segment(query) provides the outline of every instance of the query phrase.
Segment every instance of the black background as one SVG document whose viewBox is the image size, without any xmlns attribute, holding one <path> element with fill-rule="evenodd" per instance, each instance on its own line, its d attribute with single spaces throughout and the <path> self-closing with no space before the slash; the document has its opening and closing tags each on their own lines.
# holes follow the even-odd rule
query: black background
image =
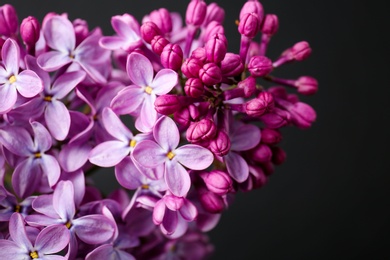
<svg viewBox="0 0 390 260">
<path fill-rule="evenodd" d="M 296 78 L 302 75 L 316 76 L 321 86 L 316 96 L 301 99 L 314 107 L 318 114 L 318 119 L 311 129 L 305 131 L 289 128 L 283 130 L 284 138 L 281 145 L 288 154 L 286 163 L 278 168 L 264 188 L 248 193 L 240 193 L 229 209 L 224 213 L 218 226 L 209 235 L 217 250 L 211 259 L 390 259 L 389 245 L 390 217 L 388 210 L 390 203 L 390 180 L 388 143 L 389 97 L 388 65 L 389 55 L 389 21 L 388 9 L 378 1 L 363 1 L 263 0 L 265 12 L 279 15 L 280 27 L 278 34 L 272 39 L 268 55 L 273 60 L 285 49 L 302 40 L 308 41 L 313 49 L 312 56 L 305 62 L 287 65 L 275 71 L 275 75 L 288 78 Z M 185 12 L 188 1 L 143 0 L 115 1 L 10 1 L 17 9 L 20 21 L 28 15 L 36 16 L 40 21 L 47 12 L 67 12 L 70 19 L 81 18 L 87 20 L 91 28 L 99 25 L 107 36 L 113 34 L 110 23 L 111 16 L 126 13 L 133 14 L 140 22 L 142 16 L 160 7 L 165 7 L 172 11 Z M 219 5 L 225 8 L 226 14 L 224 23 L 230 51 L 238 51 L 239 37 L 235 23 L 244 0 L 216 1 Z M 113 180 L 110 187 L 106 182 L 98 179 L 97 183 L 109 190 L 116 186 Z M 114 180 L 111 173 L 103 173 L 107 179 Z"/>
</svg>

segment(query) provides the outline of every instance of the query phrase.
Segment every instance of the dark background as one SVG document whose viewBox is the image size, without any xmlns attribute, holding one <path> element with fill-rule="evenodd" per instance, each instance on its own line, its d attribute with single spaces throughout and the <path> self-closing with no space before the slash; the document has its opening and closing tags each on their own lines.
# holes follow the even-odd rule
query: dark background
<svg viewBox="0 0 390 260">
<path fill-rule="evenodd" d="M 213 259 L 390 259 L 389 245 L 390 217 L 388 210 L 390 204 L 388 135 L 389 103 L 388 61 L 389 57 L 389 21 L 388 9 L 378 1 L 361 1 L 263 0 L 265 12 L 279 15 L 280 27 L 278 34 L 272 39 L 268 55 L 273 60 L 284 50 L 300 40 L 307 40 L 313 48 L 312 56 L 304 62 L 284 66 L 274 73 L 280 77 L 293 78 L 303 75 L 315 76 L 320 84 L 319 92 L 313 97 L 301 98 L 316 109 L 319 117 L 312 128 L 304 131 L 291 128 L 284 129 L 284 138 L 281 144 L 288 156 L 284 165 L 278 167 L 264 188 L 248 193 L 240 193 L 230 208 L 224 213 L 218 226 L 209 234 L 216 249 Z M 126 13 L 133 14 L 140 22 L 143 15 L 163 6 L 172 11 L 185 12 L 188 1 L 143 0 L 115 1 L 10 1 L 17 9 L 20 19 L 32 14 L 41 20 L 48 11 L 67 12 L 70 19 L 81 18 L 87 20 L 91 28 L 100 25 L 107 36 L 113 34 L 110 23 L 111 16 Z M 235 23 L 244 0 L 216 1 L 226 12 L 225 25 L 230 51 L 238 51 L 239 37 Z"/>
</svg>

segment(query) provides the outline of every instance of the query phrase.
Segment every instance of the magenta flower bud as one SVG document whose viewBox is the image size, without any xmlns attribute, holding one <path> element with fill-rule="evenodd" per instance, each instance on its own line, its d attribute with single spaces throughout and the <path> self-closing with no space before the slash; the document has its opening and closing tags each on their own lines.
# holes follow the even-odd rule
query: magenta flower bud
<svg viewBox="0 0 390 260">
<path fill-rule="evenodd" d="M 232 186 L 233 182 L 232 180 L 227 173 L 224 172 L 219 170 L 214 170 L 210 172 L 202 172 L 201 175 L 200 175 L 205 183 L 208 190 L 218 195 L 224 195 L 231 191 L 233 187 Z"/>
<path fill-rule="evenodd" d="M 275 14 L 267 14 L 264 19 L 261 29 L 262 33 L 272 36 L 273 35 L 276 33 L 279 27 L 279 23 L 278 18 Z"/>
<path fill-rule="evenodd" d="M 199 70 L 203 67 L 203 63 L 199 60 L 195 58 L 191 58 L 191 57 L 184 61 L 181 67 L 181 70 L 184 75 L 188 78 L 197 78 L 199 75 Z"/>
<path fill-rule="evenodd" d="M 161 62 L 164 67 L 167 68 L 177 71 L 180 69 L 182 62 L 183 56 L 183 52 L 181 48 L 178 44 L 174 44 L 168 43 L 164 48 L 161 54 Z"/>
<path fill-rule="evenodd" d="M 249 38 L 254 38 L 259 31 L 260 31 L 260 21 L 256 13 L 246 13 L 242 18 L 239 23 L 238 30 L 240 34 L 245 36 Z"/>
<path fill-rule="evenodd" d="M 212 63 L 207 63 L 200 69 L 199 73 L 199 77 L 205 85 L 210 86 L 210 85 L 214 85 L 220 83 L 222 79 L 222 75 L 221 70 L 216 64 Z"/>
<path fill-rule="evenodd" d="M 164 115 L 168 115 L 172 114 L 181 109 L 181 104 L 179 99 L 177 95 L 174 95 L 166 94 L 164 95 L 158 96 L 155 101 L 154 105 L 157 112 Z"/>
<path fill-rule="evenodd" d="M 73 26 L 75 31 L 76 41 L 76 45 L 80 44 L 84 39 L 88 37 L 89 33 L 88 24 L 85 20 L 81 19 L 75 19 L 73 22 Z"/>
<path fill-rule="evenodd" d="M 254 13 L 258 16 L 259 22 L 260 25 L 263 21 L 264 17 L 264 11 L 263 7 L 259 1 L 255 0 L 248 0 L 243 6 L 240 12 L 239 19 L 241 21 L 245 15 L 245 14 L 250 13 Z"/>
<path fill-rule="evenodd" d="M 4 4 L 6 5 L 0 6 L 0 35 L 5 35 L 3 36 L 9 37 L 15 34 L 16 34 L 18 27 L 18 18 L 15 10 L 13 6 L 9 4 Z"/>
<path fill-rule="evenodd" d="M 207 8 L 207 7 L 206 3 L 202 0 L 192 0 L 188 5 L 186 12 L 186 24 L 188 25 L 192 25 L 196 27 L 198 27 L 203 23 L 206 16 Z"/>
<path fill-rule="evenodd" d="M 225 36 L 226 35 L 221 34 L 217 33 L 219 34 L 214 34 L 206 43 L 204 48 L 205 48 L 207 60 L 214 63 L 218 63 L 222 61 L 224 58 L 226 54 L 227 48 L 227 40 Z"/>
<path fill-rule="evenodd" d="M 204 33 L 201 38 L 204 42 L 206 42 L 212 37 L 216 34 L 223 34 L 224 36 L 224 27 L 219 23 L 215 21 L 211 21 L 207 26 Z"/>
<path fill-rule="evenodd" d="M 249 168 L 250 174 L 253 184 L 253 188 L 257 189 L 262 187 L 266 184 L 268 179 L 264 171 L 261 167 L 254 166 L 250 166 Z"/>
<path fill-rule="evenodd" d="M 274 108 L 272 112 L 264 115 L 260 118 L 262 122 L 266 125 L 266 127 L 274 129 L 282 127 L 286 125 L 290 122 L 291 118 L 290 113 L 278 108 Z"/>
<path fill-rule="evenodd" d="M 26 17 L 28 18 L 23 19 L 23 20 L 20 26 L 20 34 L 23 41 L 27 46 L 35 46 L 35 45 L 39 38 L 40 34 L 40 25 L 38 21 L 35 17 L 31 16 Z"/>
<path fill-rule="evenodd" d="M 272 61 L 266 57 L 264 56 L 255 56 L 251 58 L 248 65 L 248 69 L 252 76 L 257 77 L 261 77 L 269 74 L 273 69 Z"/>
<path fill-rule="evenodd" d="M 170 33 L 172 30 L 172 20 L 170 14 L 168 10 L 164 8 L 160 8 L 160 9 L 152 11 L 149 16 L 150 21 L 154 22 L 156 24 L 163 34 Z"/>
<path fill-rule="evenodd" d="M 201 61 L 203 63 L 205 63 L 207 58 L 205 48 L 201 47 L 198 47 L 198 48 L 194 50 L 191 54 L 191 58 L 194 58 Z"/>
<path fill-rule="evenodd" d="M 294 60 L 301 61 L 309 57 L 312 51 L 308 43 L 309 42 L 303 41 L 295 44 L 291 49 L 291 56 L 292 56 Z"/>
<path fill-rule="evenodd" d="M 223 211 L 224 207 L 224 202 L 222 197 L 221 196 L 214 193 L 205 189 L 201 189 L 199 192 L 199 200 L 204 209 L 208 212 L 213 214 L 220 213 Z"/>
<path fill-rule="evenodd" d="M 152 50 L 158 55 L 162 55 L 161 54 L 164 48 L 168 43 L 169 45 L 169 41 L 162 36 L 160 35 L 156 35 L 151 41 Z"/>
<path fill-rule="evenodd" d="M 272 152 L 271 148 L 268 145 L 261 143 L 254 148 L 248 152 L 249 155 L 251 159 L 259 163 L 263 163 L 270 162 L 272 158 Z"/>
<path fill-rule="evenodd" d="M 194 143 L 198 142 L 202 140 L 210 140 L 214 138 L 217 132 L 217 128 L 213 120 L 206 118 L 204 118 L 200 120 L 200 121 L 192 123 L 187 130 L 186 135 L 187 140 L 192 143 Z"/>
<path fill-rule="evenodd" d="M 278 147 L 272 147 L 272 163 L 274 163 L 276 165 L 280 165 L 284 162 L 286 158 L 286 154 L 284 150 L 282 148 Z"/>
<path fill-rule="evenodd" d="M 151 42 L 155 36 L 160 35 L 161 35 L 161 31 L 157 25 L 153 22 L 152 21 L 148 21 L 144 23 L 143 23 L 140 29 L 141 35 L 141 36 L 147 43 L 151 44 Z"/>
<path fill-rule="evenodd" d="M 179 124 L 184 127 L 188 127 L 190 125 L 191 121 L 190 111 L 189 111 L 188 107 L 183 107 L 183 108 L 179 110 L 174 113 L 174 121 L 178 123 Z"/>
<path fill-rule="evenodd" d="M 240 81 L 237 86 L 239 88 L 244 90 L 244 97 L 247 98 L 253 95 L 256 90 L 256 80 L 254 77 L 250 76 L 244 80 Z"/>
<path fill-rule="evenodd" d="M 274 129 L 264 128 L 265 129 L 261 129 L 261 142 L 269 145 L 273 145 L 277 144 L 282 140 L 282 136 L 280 132 L 280 131 Z"/>
<path fill-rule="evenodd" d="M 316 113 L 314 109 L 309 105 L 302 102 L 298 102 L 294 104 L 288 109 L 291 115 L 291 120 L 297 127 L 305 129 L 310 127 L 312 123 L 316 120 Z"/>
<path fill-rule="evenodd" d="M 204 85 L 202 81 L 198 78 L 189 78 L 186 82 L 184 88 L 185 93 L 189 96 L 195 98 L 197 98 L 203 95 L 204 93 Z"/>
<path fill-rule="evenodd" d="M 303 76 L 297 79 L 294 84 L 297 88 L 297 90 L 300 94 L 307 95 L 311 95 L 315 94 L 318 90 L 318 83 L 316 79 L 312 77 L 308 76 Z"/>
<path fill-rule="evenodd" d="M 258 97 L 253 99 L 249 101 L 245 104 L 246 112 L 249 116 L 256 117 L 258 117 L 268 113 L 273 110 L 274 106 L 274 100 L 272 95 L 267 92 L 261 92 Z"/>
<path fill-rule="evenodd" d="M 227 154 L 229 152 L 231 144 L 229 137 L 224 131 L 221 130 L 217 132 L 216 138 L 212 139 L 210 142 L 209 147 L 210 151 L 217 155 L 218 156 L 223 156 Z"/>
<path fill-rule="evenodd" d="M 215 21 L 221 24 L 223 23 L 225 17 L 225 13 L 224 9 L 219 6 L 215 3 L 210 3 L 207 7 L 206 17 L 205 18 L 203 24 L 205 26 L 209 24 L 210 22 Z"/>
<path fill-rule="evenodd" d="M 237 54 L 227 52 L 223 60 L 221 62 L 221 71 L 223 76 L 226 77 L 233 77 L 241 74 L 244 70 L 244 66 L 239 55 Z"/>
</svg>

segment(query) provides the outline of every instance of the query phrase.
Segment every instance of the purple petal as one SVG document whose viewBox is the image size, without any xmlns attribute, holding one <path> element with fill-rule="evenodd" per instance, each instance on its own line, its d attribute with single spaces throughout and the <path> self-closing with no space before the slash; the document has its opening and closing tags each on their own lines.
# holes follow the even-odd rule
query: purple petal
<svg viewBox="0 0 390 260">
<path fill-rule="evenodd" d="M 1 144 L 11 152 L 15 154 L 23 157 L 28 156 L 30 156 L 33 151 L 34 147 L 34 145 L 31 137 L 29 133 L 24 128 L 18 127 L 10 127 L 3 130 L 0 129 L 0 138 Z"/>
<path fill-rule="evenodd" d="M 53 194 L 53 206 L 55 210 L 61 218 L 61 219 L 65 221 L 69 221 L 72 220 L 75 214 L 74 190 L 74 189 L 73 185 L 71 181 L 60 181 L 56 187 Z"/>
<path fill-rule="evenodd" d="M 164 195 L 164 201 L 167 208 L 173 211 L 177 211 L 178 210 L 183 206 L 184 202 L 184 198 L 180 197 L 178 197 L 170 195 L 166 195 L 165 197 Z"/>
<path fill-rule="evenodd" d="M 101 29 L 95 29 L 91 31 L 88 37 L 83 40 L 77 47 L 74 52 L 75 56 L 75 60 L 82 64 L 87 64 L 96 67 L 110 61 L 111 52 L 99 46 L 99 41 L 102 36 Z M 111 67 L 105 67 L 106 69 Z"/>
<path fill-rule="evenodd" d="M 178 81 L 178 76 L 176 72 L 170 69 L 161 69 L 156 75 L 153 81 L 149 86 L 153 88 L 153 92 L 157 95 L 168 94 L 177 83 Z"/>
<path fill-rule="evenodd" d="M 110 134 L 117 139 L 123 142 L 129 142 L 133 137 L 133 135 L 129 129 L 124 125 L 119 117 L 109 108 L 105 108 L 102 113 L 102 118 L 104 126 L 108 133 Z"/>
<path fill-rule="evenodd" d="M 4 259 L 17 259 L 28 260 L 29 258 L 29 250 L 25 249 L 26 248 L 21 248 L 14 242 L 10 240 L 1 239 L 0 242 L 0 247 L 2 251 L 1 253 L 1 257 Z"/>
<path fill-rule="evenodd" d="M 43 84 L 45 88 L 45 90 L 50 90 L 50 87 L 51 81 L 49 73 L 41 69 L 42 68 L 38 66 L 36 57 L 34 57 L 30 55 L 26 55 L 25 58 L 26 65 L 27 69 L 28 69 L 35 72 L 42 81 Z"/>
<path fill-rule="evenodd" d="M 39 213 L 46 215 L 52 218 L 57 218 L 59 217 L 57 213 L 55 211 L 53 205 L 53 195 L 51 194 L 49 195 L 41 195 L 36 198 L 33 202 L 32 205 L 33 209 Z"/>
<path fill-rule="evenodd" d="M 197 216 L 197 210 L 196 208 L 189 200 L 185 199 L 183 205 L 180 209 L 179 211 L 181 215 L 186 221 L 190 222 L 194 220 Z"/>
<path fill-rule="evenodd" d="M 154 107 L 154 103 L 156 99 L 156 98 L 155 94 L 151 94 L 146 96 L 142 105 L 139 117 L 143 126 L 143 128 L 151 129 L 153 127 L 157 120 L 157 113 Z"/>
<path fill-rule="evenodd" d="M 153 129 L 153 134 L 156 141 L 165 151 L 169 152 L 174 150 L 178 145 L 180 140 L 180 136 L 179 131 L 174 121 L 170 118 L 163 115 L 156 123 Z"/>
<path fill-rule="evenodd" d="M 142 166 L 135 161 L 135 158 L 133 161 L 139 172 L 141 173 L 149 179 L 152 180 L 160 180 L 163 176 L 165 169 L 164 164 L 161 164 L 153 168 L 147 168 Z"/>
<path fill-rule="evenodd" d="M 85 188 L 86 190 L 84 173 L 81 169 L 73 172 L 65 172 L 67 173 L 61 175 L 61 180 L 69 180 L 72 182 L 74 189 L 74 199 L 76 207 L 80 204 L 85 194 Z"/>
<path fill-rule="evenodd" d="M 115 112 L 116 113 L 120 115 L 125 114 L 129 114 L 136 111 L 139 108 L 143 101 L 145 97 L 145 93 L 143 89 L 135 85 L 131 85 L 131 86 L 125 88 L 119 92 L 118 93 L 113 99 L 110 105 L 110 106 Z"/>
<path fill-rule="evenodd" d="M 202 147 L 198 145 L 189 144 L 178 148 L 173 152 L 177 155 L 176 156 L 177 161 L 184 165 L 186 167 L 195 170 L 201 170 L 205 169 L 211 165 L 214 159 L 214 157 L 212 153 L 206 148 Z"/>
<path fill-rule="evenodd" d="M 37 122 L 31 122 L 31 124 L 34 134 L 34 147 L 40 151 L 44 152 L 50 149 L 52 145 L 52 139 L 50 134 L 47 130 L 41 123 Z"/>
<path fill-rule="evenodd" d="M 150 85 L 153 79 L 153 67 L 151 63 L 148 58 L 141 54 L 133 52 L 128 56 L 126 69 L 127 67 L 127 72 L 132 82 L 137 85 L 140 86 L 145 87 Z"/>
<path fill-rule="evenodd" d="M 176 228 L 178 224 L 178 212 L 169 210 L 167 209 L 165 212 L 164 218 L 162 224 L 161 224 L 167 233 L 169 235 L 175 232 Z"/>
<path fill-rule="evenodd" d="M 74 230 L 79 238 L 86 243 L 91 244 L 98 244 L 103 243 L 110 239 L 113 235 L 115 229 L 110 220 L 106 217 L 102 215 L 87 215 L 89 216 L 84 216 L 74 220 L 73 223 Z"/>
<path fill-rule="evenodd" d="M 34 71 L 28 70 L 24 70 L 17 76 L 17 80 L 15 83 L 17 89 L 19 93 L 23 96 L 28 98 L 33 97 L 42 91 L 44 86 L 42 81 Z"/>
<path fill-rule="evenodd" d="M 15 243 L 21 248 L 23 248 L 23 250 L 28 250 L 32 249 L 32 244 L 30 240 L 28 238 L 26 233 L 25 222 L 23 219 L 22 215 L 18 213 L 13 213 L 10 219 L 9 224 L 9 230 L 10 236 Z"/>
<path fill-rule="evenodd" d="M 90 151 L 89 157 L 89 161 L 94 164 L 103 167 L 111 167 L 116 165 L 120 162 L 129 154 L 130 150 L 130 146 L 125 143 L 121 141 L 108 141 L 98 145 Z"/>
<path fill-rule="evenodd" d="M 111 50 L 115 50 L 119 49 L 126 43 L 126 39 L 122 38 L 123 37 L 111 36 L 105 36 L 107 37 L 102 37 L 99 42 L 100 46 L 101 46 L 104 48 Z"/>
<path fill-rule="evenodd" d="M 62 224 L 63 226 L 64 222 L 62 220 L 57 217 L 58 218 L 54 218 L 44 215 L 33 214 L 31 215 L 27 215 L 25 218 L 26 221 L 29 225 L 34 226 L 43 226 L 41 227 L 57 224 Z"/>
<path fill-rule="evenodd" d="M 73 61 L 72 60 L 67 53 L 56 51 L 49 51 L 38 56 L 37 61 L 38 65 L 44 70 L 49 72 L 57 70 L 67 64 L 71 63 Z"/>
<path fill-rule="evenodd" d="M 180 237 L 184 235 L 188 228 L 188 223 L 180 216 L 182 215 L 177 214 L 178 218 L 177 226 L 176 227 L 173 233 L 169 234 L 167 231 L 162 228 L 162 231 L 166 233 L 165 234 L 169 235 L 170 240 L 171 239 L 175 239 Z"/>
<path fill-rule="evenodd" d="M 54 83 L 52 88 L 51 91 L 57 99 L 61 99 L 63 98 L 73 89 L 85 78 L 86 74 L 84 71 L 72 71 L 74 72 L 69 72 L 61 75 Z"/>
<path fill-rule="evenodd" d="M 111 24 L 113 28 L 118 35 L 131 41 L 135 41 L 139 39 L 140 38 L 139 33 L 139 25 L 137 20 L 132 16 L 128 14 L 125 14 L 121 16 L 113 16 L 111 19 Z"/>
<path fill-rule="evenodd" d="M 59 179 L 61 171 L 60 167 L 57 160 L 54 156 L 45 154 L 42 154 L 41 162 L 40 163 L 43 173 L 45 173 L 48 179 L 48 184 L 52 187 L 56 184 Z"/>
<path fill-rule="evenodd" d="M 69 132 L 71 121 L 70 115 L 68 110 L 66 106 L 61 102 L 56 100 L 52 100 L 47 106 L 45 110 L 44 117 L 45 115 L 45 121 L 50 132 L 55 139 L 60 141 L 64 140 L 67 136 Z"/>
<path fill-rule="evenodd" d="M 140 172 L 134 164 L 131 158 L 128 156 L 123 159 L 115 168 L 115 175 L 120 185 L 128 189 L 136 189 L 142 185 L 143 184 L 141 180 L 144 178 Z"/>
<path fill-rule="evenodd" d="M 166 153 L 156 142 L 148 140 L 147 140 L 140 142 L 134 149 L 132 153 L 133 158 L 135 159 L 137 163 L 144 167 L 149 168 L 154 168 L 161 164 L 165 162 L 167 158 Z"/>
<path fill-rule="evenodd" d="M 237 129 L 236 130 L 231 137 L 231 150 L 236 151 L 243 151 L 248 150 L 255 147 L 260 141 L 261 133 L 260 134 L 260 129 L 256 126 L 248 124 L 243 124 Z"/>
<path fill-rule="evenodd" d="M 248 177 L 249 175 L 249 170 L 248 165 L 244 159 L 238 154 L 233 152 L 229 152 L 224 158 L 228 172 L 233 179 L 240 183 L 244 182 Z"/>
<path fill-rule="evenodd" d="M 76 42 L 75 39 L 75 34 L 73 26 L 71 22 L 67 18 L 60 16 L 54 16 L 46 22 L 43 28 L 43 32 L 47 45 L 53 49 L 62 51 L 63 52 L 68 53 L 73 50 L 74 50 Z"/>
<path fill-rule="evenodd" d="M 57 255 L 46 255 L 41 259 L 46 260 L 65 260 L 69 259 L 68 257 Z"/>
<path fill-rule="evenodd" d="M 157 225 L 161 224 L 164 218 L 165 212 L 166 212 L 166 208 L 165 203 L 163 199 L 160 199 L 155 205 L 153 211 L 153 222 Z"/>
<path fill-rule="evenodd" d="M 19 47 L 15 40 L 8 38 L 5 42 L 2 47 L 2 59 L 5 67 L 7 71 L 12 73 L 14 75 L 18 75 L 20 56 L 20 52 Z"/>
<path fill-rule="evenodd" d="M 86 62 L 80 61 L 78 63 L 84 70 L 92 80 L 99 84 L 104 84 L 108 81 L 96 67 L 97 65 L 90 64 Z"/>
<path fill-rule="evenodd" d="M 35 247 L 39 253 L 46 254 L 52 254 L 60 251 L 66 247 L 69 243 L 70 237 L 70 232 L 65 225 L 59 224 L 61 225 L 52 225 L 45 228 L 39 233 L 36 239 L 35 243 Z"/>
<path fill-rule="evenodd" d="M 59 155 L 58 160 L 63 170 L 67 171 L 68 172 L 73 172 L 79 169 L 88 161 L 88 157 L 90 152 L 92 149 L 92 147 L 90 143 L 80 142 L 72 142 L 74 143 L 70 143 L 67 145 L 63 146 L 61 150 Z"/>
<path fill-rule="evenodd" d="M 113 245 L 109 244 L 104 244 L 95 249 L 88 254 L 85 259 L 88 260 L 108 260 L 106 259 L 115 260 L 136 260 L 133 256 L 128 253 L 124 251 L 119 250 L 113 247 Z"/>
<path fill-rule="evenodd" d="M 17 97 L 17 93 L 16 88 L 11 85 L 7 83 L 1 86 L 0 87 L 0 113 L 2 114 L 11 110 L 15 103 L 16 103 Z"/>
<path fill-rule="evenodd" d="M 16 193 L 19 197 L 24 198 L 30 195 L 37 189 L 38 185 L 41 181 L 42 175 L 42 171 L 38 164 L 34 162 L 34 158 L 27 158 L 18 164 L 13 173 L 12 178 L 12 185 Z"/>
<path fill-rule="evenodd" d="M 164 177 L 169 190 L 176 196 L 180 197 L 184 197 L 186 195 L 190 188 L 191 184 L 191 180 L 189 175 L 185 168 L 176 162 L 167 162 L 166 165 Z"/>
</svg>

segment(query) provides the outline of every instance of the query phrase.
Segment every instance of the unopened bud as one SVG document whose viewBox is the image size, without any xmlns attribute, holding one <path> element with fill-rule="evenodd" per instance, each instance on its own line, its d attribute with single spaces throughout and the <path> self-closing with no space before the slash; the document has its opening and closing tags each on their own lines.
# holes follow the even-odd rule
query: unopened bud
<svg viewBox="0 0 390 260">
<path fill-rule="evenodd" d="M 267 35 L 273 35 L 277 32 L 279 25 L 278 17 L 274 14 L 267 14 L 264 19 L 261 29 L 262 33 L 266 34 Z"/>
<path fill-rule="evenodd" d="M 258 16 L 260 23 L 261 24 L 264 18 L 264 11 L 263 7 L 259 1 L 257 0 L 248 0 L 243 6 L 240 12 L 240 13 L 239 17 L 241 21 L 245 15 L 245 14 L 250 13 L 254 13 Z"/>
<path fill-rule="evenodd" d="M 169 115 L 174 113 L 180 109 L 181 109 L 181 104 L 179 99 L 177 95 L 165 94 L 167 95 L 162 95 L 157 97 L 154 104 L 156 111 L 161 114 L 165 115 Z"/>
<path fill-rule="evenodd" d="M 267 75 L 272 71 L 273 67 L 272 62 L 271 60 L 264 56 L 255 56 L 251 58 L 248 65 L 248 69 L 252 76 L 257 77 L 261 77 Z"/>
<path fill-rule="evenodd" d="M 224 202 L 221 196 L 209 191 L 204 188 L 200 191 L 199 192 L 199 200 L 204 209 L 208 212 L 213 214 L 220 213 L 223 211 L 224 207 Z"/>
<path fill-rule="evenodd" d="M 202 37 L 202 40 L 205 42 L 207 42 L 213 35 L 218 34 L 224 34 L 224 27 L 219 23 L 215 21 L 213 21 L 208 24 Z"/>
<path fill-rule="evenodd" d="M 218 33 L 219 34 L 214 34 L 206 43 L 204 48 L 205 48 L 207 60 L 214 63 L 218 63 L 222 61 L 224 58 L 226 54 L 227 48 L 227 40 L 225 36 L 225 35 Z"/>
<path fill-rule="evenodd" d="M 268 145 L 261 143 L 254 148 L 248 152 L 250 156 L 251 159 L 259 163 L 263 163 L 270 162 L 272 158 L 272 152 L 271 148 Z"/>
<path fill-rule="evenodd" d="M 182 62 L 183 56 L 183 52 L 179 45 L 178 44 L 174 44 L 168 43 L 164 48 L 161 54 L 161 62 L 164 67 L 167 68 L 177 71 L 180 69 Z"/>
<path fill-rule="evenodd" d="M 0 6 L 0 35 L 5 35 L 3 36 L 9 37 L 15 34 L 16 34 L 18 27 L 18 18 L 15 10 L 13 6 L 9 4 L 4 4 L 6 5 Z"/>
<path fill-rule="evenodd" d="M 188 25 L 192 25 L 198 27 L 203 23 L 206 16 L 207 8 L 207 7 L 206 3 L 202 0 L 192 0 L 188 5 L 186 12 L 186 24 Z"/>
<path fill-rule="evenodd" d="M 161 35 L 161 31 L 157 25 L 153 22 L 152 21 L 148 21 L 144 23 L 143 23 L 140 29 L 141 35 L 141 36 L 147 43 L 151 44 L 151 42 L 155 36 L 160 35 Z"/>
<path fill-rule="evenodd" d="M 294 84 L 297 88 L 297 90 L 300 94 L 307 95 L 311 95 L 315 94 L 318 90 L 318 83 L 316 79 L 312 77 L 308 76 L 303 76 L 297 79 Z"/>
<path fill-rule="evenodd" d="M 291 117 L 289 113 L 283 110 L 278 108 L 274 108 L 272 112 L 270 113 L 265 114 L 260 118 L 262 122 L 266 125 L 266 127 L 274 129 L 282 127 L 286 125 L 290 122 L 290 119 Z"/>
<path fill-rule="evenodd" d="M 160 35 L 156 35 L 151 41 L 152 50 L 158 55 L 161 55 L 165 46 L 169 44 L 169 41 L 162 36 Z"/>
<path fill-rule="evenodd" d="M 190 57 L 184 61 L 181 67 L 181 70 L 184 75 L 188 78 L 197 78 L 199 75 L 199 71 L 203 66 L 203 64 L 199 59 L 193 58 Z"/>
<path fill-rule="evenodd" d="M 217 132 L 217 128 L 215 124 L 211 119 L 205 118 L 197 122 L 192 123 L 187 130 L 186 135 L 187 140 L 192 143 L 194 143 L 198 142 L 202 140 L 209 140 L 214 138 Z"/>
<path fill-rule="evenodd" d="M 224 131 L 220 130 L 219 132 L 218 130 L 216 137 L 210 141 L 209 147 L 210 151 L 217 155 L 218 156 L 223 156 L 227 154 L 229 152 L 231 144 L 229 137 Z"/>
<path fill-rule="evenodd" d="M 185 93 L 189 96 L 195 98 L 197 98 L 203 95 L 205 90 L 204 89 L 204 85 L 202 81 L 198 78 L 189 78 L 186 82 L 184 88 Z"/>
<path fill-rule="evenodd" d="M 236 76 L 241 74 L 244 70 L 244 66 L 239 55 L 238 54 L 230 53 L 226 53 L 225 57 L 224 58 L 221 62 L 221 71 L 223 76 L 228 77 Z"/>
<path fill-rule="evenodd" d="M 217 84 L 221 82 L 222 78 L 222 74 L 220 69 L 216 64 L 212 63 L 207 63 L 200 69 L 199 73 L 199 77 L 205 85 L 209 86 Z"/>
<path fill-rule="evenodd" d="M 274 129 L 264 128 L 265 129 L 261 129 L 261 142 L 269 145 L 273 145 L 277 144 L 282 140 L 282 136 L 280 132 L 280 131 Z"/>
<path fill-rule="evenodd" d="M 254 117 L 258 117 L 266 114 L 273 110 L 274 106 L 274 101 L 272 95 L 267 92 L 261 92 L 258 97 L 251 100 L 246 103 L 246 113 L 250 116 Z"/>
<path fill-rule="evenodd" d="M 280 165 L 284 162 L 286 158 L 286 154 L 284 150 L 282 148 L 278 147 L 272 147 L 272 162 L 276 165 Z"/>
<path fill-rule="evenodd" d="M 40 26 L 38 21 L 35 17 L 31 16 L 26 17 L 28 18 L 23 19 L 23 20 L 20 27 L 20 34 L 22 39 L 27 46 L 35 46 L 35 45 L 39 38 L 40 34 Z"/>
<path fill-rule="evenodd" d="M 194 50 L 191 54 L 191 58 L 194 58 L 201 61 L 203 63 L 205 63 L 207 58 L 205 49 L 202 47 L 198 47 L 198 48 Z"/>
<path fill-rule="evenodd" d="M 150 21 L 154 22 L 156 24 L 163 34 L 170 33 L 172 30 L 172 20 L 170 14 L 168 10 L 164 8 L 160 8 L 160 9 L 152 11 L 149 16 Z"/>
<path fill-rule="evenodd" d="M 221 24 L 223 23 L 225 15 L 225 12 L 223 8 L 222 8 L 217 4 L 213 2 L 214 3 L 210 3 L 207 7 L 206 16 L 203 23 L 204 26 L 208 25 L 210 22 L 215 21 Z"/>
<path fill-rule="evenodd" d="M 233 184 L 232 180 L 227 173 L 224 172 L 219 170 L 214 170 L 210 172 L 204 172 L 200 175 L 204 181 L 208 190 L 209 190 L 214 193 L 220 195 L 224 195 L 231 191 L 232 189 L 232 184 Z"/>
<path fill-rule="evenodd" d="M 257 14 L 253 13 L 245 13 L 239 23 L 238 30 L 240 34 L 245 36 L 249 38 L 254 38 L 256 35 L 260 30 L 260 25 L 261 25 L 258 17 Z"/>
</svg>

